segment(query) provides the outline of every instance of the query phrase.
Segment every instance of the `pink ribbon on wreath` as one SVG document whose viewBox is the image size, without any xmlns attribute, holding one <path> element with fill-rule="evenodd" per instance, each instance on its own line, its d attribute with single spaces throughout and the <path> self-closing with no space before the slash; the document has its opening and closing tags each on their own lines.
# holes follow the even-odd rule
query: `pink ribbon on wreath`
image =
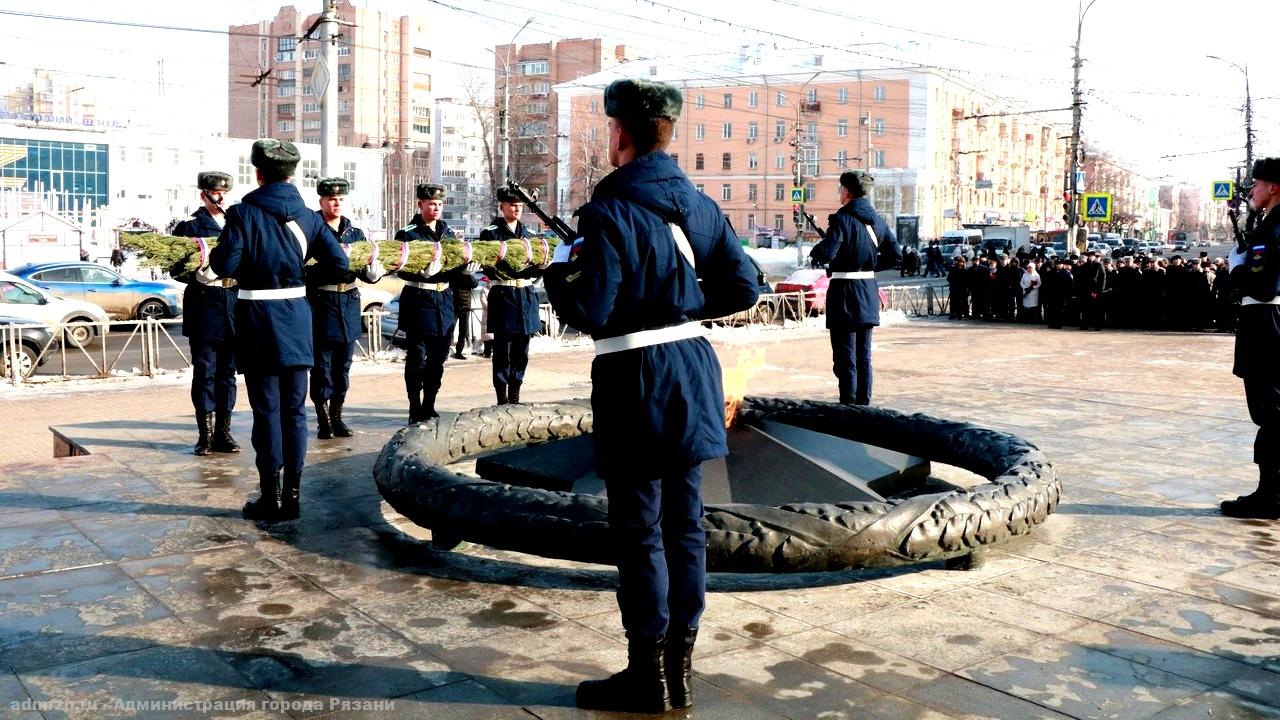
<svg viewBox="0 0 1280 720">
<path fill-rule="evenodd" d="M 499 241 L 499 245 L 496 262 L 501 262 L 505 257 L 507 249 L 507 242 L 503 240 Z"/>
<path fill-rule="evenodd" d="M 376 242 L 370 242 L 371 252 L 368 264 L 373 265 L 377 261 L 379 253 L 379 244 Z"/>
<path fill-rule="evenodd" d="M 472 261 L 473 253 L 473 246 L 469 240 L 464 240 L 462 252 L 464 263 L 468 264 Z"/>
<path fill-rule="evenodd" d="M 526 257 L 526 265 L 533 265 L 532 247 L 528 237 L 522 239 Z"/>
<path fill-rule="evenodd" d="M 198 267 L 205 267 L 208 263 L 208 246 L 206 238 L 192 238 L 196 244 L 200 259 Z"/>
<path fill-rule="evenodd" d="M 540 239 L 540 247 L 542 251 L 542 266 L 548 265 L 551 258 L 549 246 L 547 239 L 544 237 Z"/>
<path fill-rule="evenodd" d="M 409 248 L 409 243 L 406 241 L 401 244 L 400 258 L 396 267 L 399 268 L 403 268 L 407 263 L 410 251 Z"/>
<path fill-rule="evenodd" d="M 427 270 L 426 274 L 429 276 L 434 275 L 440 272 L 442 265 L 442 243 L 438 241 L 434 243 L 434 255 L 430 265 Z"/>
</svg>

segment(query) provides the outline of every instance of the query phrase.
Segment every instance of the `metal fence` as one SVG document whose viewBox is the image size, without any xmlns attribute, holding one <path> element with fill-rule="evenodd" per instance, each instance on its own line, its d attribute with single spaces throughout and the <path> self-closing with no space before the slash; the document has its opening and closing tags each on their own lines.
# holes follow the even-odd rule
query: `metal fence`
<svg viewBox="0 0 1280 720">
<path fill-rule="evenodd" d="M 919 317 L 949 314 L 949 288 L 944 284 L 923 284 L 919 285 L 881 287 L 881 309 L 900 310 L 910 316 Z"/>
</svg>

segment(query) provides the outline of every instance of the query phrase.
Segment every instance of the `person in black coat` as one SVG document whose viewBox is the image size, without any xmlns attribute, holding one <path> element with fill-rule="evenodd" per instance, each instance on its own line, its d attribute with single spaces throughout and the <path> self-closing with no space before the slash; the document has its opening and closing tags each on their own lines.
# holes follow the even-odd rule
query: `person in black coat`
<svg viewBox="0 0 1280 720">
<path fill-rule="evenodd" d="M 498 405 L 518 403 L 527 365 L 530 340 L 542 327 L 538 299 L 533 283 L 542 274 L 543 268 L 531 263 L 517 272 L 504 260 L 499 260 L 494 267 L 486 270 L 492 279 L 488 299 L 487 331 L 493 336 L 492 379 Z M 543 242 L 532 243 L 528 231 L 519 219 L 524 207 L 519 197 L 504 187 L 498 190 L 500 214 L 480 235 L 481 240 L 524 243 L 527 258 L 537 253 L 534 248 Z"/>
<path fill-rule="evenodd" d="M 336 273 L 331 269 L 312 264 L 306 268 L 307 296 L 311 306 L 315 347 L 315 365 L 310 377 L 310 396 L 316 410 L 317 438 L 349 437 L 353 434 L 342 418 L 345 399 L 350 385 L 349 374 L 356 344 L 363 331 L 361 297 L 356 280 L 375 284 L 385 273 L 385 268 L 374 251 L 368 263 L 361 267 Z M 364 232 L 342 215 L 342 203 L 349 190 L 349 182 L 340 176 L 318 180 L 317 189 L 321 208 L 318 212 L 327 233 L 331 234 L 348 256 L 352 245 L 367 242 Z"/>
<path fill-rule="evenodd" d="M 1095 330 L 1101 330 L 1104 321 L 1103 310 L 1103 294 L 1106 289 L 1106 272 L 1100 261 L 1100 254 L 1096 251 L 1091 251 L 1088 255 L 1087 261 L 1077 266 L 1073 272 L 1074 289 L 1080 312 L 1080 330 L 1087 330 L 1090 325 Z"/>
<path fill-rule="evenodd" d="M 409 404 L 409 423 L 414 424 L 438 417 L 435 405 L 456 321 L 452 284 L 463 274 L 470 275 L 474 266 L 469 264 L 444 272 L 438 262 L 419 273 L 400 271 L 397 275 L 406 282 L 400 297 L 399 329 L 405 331 L 407 351 L 404 375 Z M 395 239 L 404 242 L 422 240 L 438 244 L 447 239 L 456 239 L 454 232 L 441 217 L 446 189 L 440 185 L 424 183 L 417 186 L 416 193 L 419 211 L 407 226 L 396 233 Z"/>
<path fill-rule="evenodd" d="M 970 317 L 969 308 L 968 275 L 965 261 L 963 257 L 957 257 L 948 273 L 949 297 L 950 308 L 949 319 L 961 319 Z"/>
<path fill-rule="evenodd" d="M 998 257 L 995 282 L 996 311 L 997 319 L 1009 322 L 1014 320 L 1019 307 L 1022 294 L 1020 283 L 1022 274 L 1021 266 L 1011 262 L 1009 256 L 1001 252 Z"/>
<path fill-rule="evenodd" d="M 628 667 L 607 679 L 580 683 L 576 698 L 580 708 L 655 713 L 692 704 L 691 660 L 705 600 L 706 543 L 700 495 L 701 462 L 727 454 L 724 401 L 719 362 L 701 322 L 754 307 L 758 296 L 756 272 L 718 205 L 694 186 L 665 151 L 682 105 L 680 89 L 644 80 L 617 80 L 605 89 L 604 103 L 609 122 L 609 160 L 617 168 L 598 183 L 588 204 L 577 211 L 580 240 L 561 246 L 545 275 L 549 300 L 566 323 L 593 336 L 597 348 L 592 367 L 592 401 L 597 472 L 604 479 L 608 498 L 608 519 L 618 555 L 618 599 L 628 643 Z"/>
<path fill-rule="evenodd" d="M 1041 303 L 1044 309 L 1044 315 L 1047 327 L 1059 330 L 1063 325 L 1068 303 L 1074 292 L 1071 264 L 1068 258 L 1060 256 L 1054 260 L 1054 267 L 1042 273 L 1041 290 Z"/>
<path fill-rule="evenodd" d="M 1280 212 L 1275 209 L 1280 203 L 1280 158 L 1271 157 L 1256 161 L 1252 170 L 1253 185 L 1248 196 L 1251 206 L 1264 215 L 1247 237 L 1243 248 L 1237 247 L 1229 258 L 1231 285 L 1240 294 L 1241 303 L 1236 332 L 1233 373 L 1242 379 L 1251 420 L 1258 426 L 1254 447 L 1254 461 L 1259 467 L 1259 484 L 1253 493 L 1220 503 L 1223 515 L 1242 518 L 1280 519 L 1280 376 L 1276 372 L 1276 358 L 1280 356 Z"/>
<path fill-rule="evenodd" d="M 240 291 L 235 308 L 237 332 L 235 342 L 237 369 L 244 374 L 253 417 L 252 440 L 262 496 L 244 506 L 244 518 L 271 522 L 299 517 L 300 485 L 307 444 L 306 411 L 307 374 L 314 361 L 313 325 L 304 280 L 306 260 L 315 259 L 319 272 L 338 274 L 348 269 L 348 259 L 332 233 L 325 230 L 319 215 L 305 205 L 296 186 L 288 182 L 301 156 L 290 142 L 265 139 L 254 142 L 251 153 L 259 187 L 227 211 L 226 225 L 210 258 L 210 268 L 220 276 L 237 279 Z"/>
<path fill-rule="evenodd" d="M 825 264 L 831 281 L 827 292 L 826 323 L 832 343 L 834 372 L 837 377 L 840 403 L 862 405 L 870 404 L 873 377 L 871 351 L 872 330 L 880 321 L 880 301 L 875 271 L 894 267 L 901 261 L 895 237 L 883 218 L 876 213 L 868 197 L 875 181 L 869 174 L 859 171 L 846 171 L 840 176 L 839 197 L 843 207 L 829 217 L 827 235 L 811 250 L 810 259 Z"/>
<path fill-rule="evenodd" d="M 972 315 L 973 319 L 991 320 L 990 292 L 992 283 L 988 260 L 980 256 L 975 258 L 973 264 L 968 270 L 968 286 L 972 307 Z"/>
<path fill-rule="evenodd" d="M 206 239 L 219 237 L 225 224 L 223 205 L 232 185 L 231 176 L 223 172 L 208 171 L 198 173 L 197 179 L 202 205 L 189 219 L 178 223 L 173 230 L 173 236 L 195 238 L 201 255 L 200 270 L 187 272 L 184 260 L 169 271 L 175 280 L 186 284 L 183 297 L 182 334 L 188 338 L 191 352 L 192 372 L 191 397 L 197 423 L 198 437 L 193 453 L 198 456 L 206 456 L 212 452 L 235 453 L 241 449 L 230 433 L 231 416 L 236 400 L 236 369 L 234 349 L 234 308 L 238 292 L 234 279 L 218 277 L 207 268 L 208 253 Z"/>
</svg>

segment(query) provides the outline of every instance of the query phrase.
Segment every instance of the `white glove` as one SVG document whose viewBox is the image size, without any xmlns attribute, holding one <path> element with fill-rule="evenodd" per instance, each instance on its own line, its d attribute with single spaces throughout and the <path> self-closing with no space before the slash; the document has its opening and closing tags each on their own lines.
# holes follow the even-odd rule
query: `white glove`
<svg viewBox="0 0 1280 720">
<path fill-rule="evenodd" d="M 198 281 L 204 284 L 212 284 L 216 282 L 220 279 L 218 275 L 212 271 L 208 265 L 204 265 L 195 271 L 195 276 Z"/>
<path fill-rule="evenodd" d="M 552 256 L 552 264 L 558 263 L 569 262 L 571 256 L 572 244 L 566 242 L 557 246 Z"/>
<path fill-rule="evenodd" d="M 474 261 L 468 263 L 465 267 L 465 271 L 469 273 L 474 273 L 480 271 L 481 267 L 480 263 Z"/>
<path fill-rule="evenodd" d="M 1247 255 L 1237 247 L 1233 249 L 1227 257 L 1227 262 L 1229 270 L 1230 271 L 1243 264 Z"/>
<path fill-rule="evenodd" d="M 374 259 L 367 267 L 365 271 L 365 279 L 371 283 L 376 283 L 387 274 L 386 269 L 380 260 Z"/>
</svg>

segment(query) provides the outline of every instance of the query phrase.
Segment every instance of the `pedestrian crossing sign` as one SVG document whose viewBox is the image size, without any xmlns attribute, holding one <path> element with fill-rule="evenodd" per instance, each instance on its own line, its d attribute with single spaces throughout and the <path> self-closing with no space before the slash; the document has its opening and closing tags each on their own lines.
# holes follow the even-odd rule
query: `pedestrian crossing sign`
<svg viewBox="0 0 1280 720">
<path fill-rule="evenodd" d="M 1230 200 L 1234 192 L 1234 183 L 1231 181 L 1214 181 L 1212 185 L 1212 196 L 1215 201 L 1223 201 Z"/>
<path fill-rule="evenodd" d="M 1081 196 L 1084 207 L 1083 217 L 1086 222 L 1110 222 L 1112 218 L 1112 195 L 1108 193 L 1086 193 Z"/>
<path fill-rule="evenodd" d="M 791 203 L 801 203 L 805 202 L 805 189 L 801 186 L 793 186 L 791 189 Z"/>
</svg>

